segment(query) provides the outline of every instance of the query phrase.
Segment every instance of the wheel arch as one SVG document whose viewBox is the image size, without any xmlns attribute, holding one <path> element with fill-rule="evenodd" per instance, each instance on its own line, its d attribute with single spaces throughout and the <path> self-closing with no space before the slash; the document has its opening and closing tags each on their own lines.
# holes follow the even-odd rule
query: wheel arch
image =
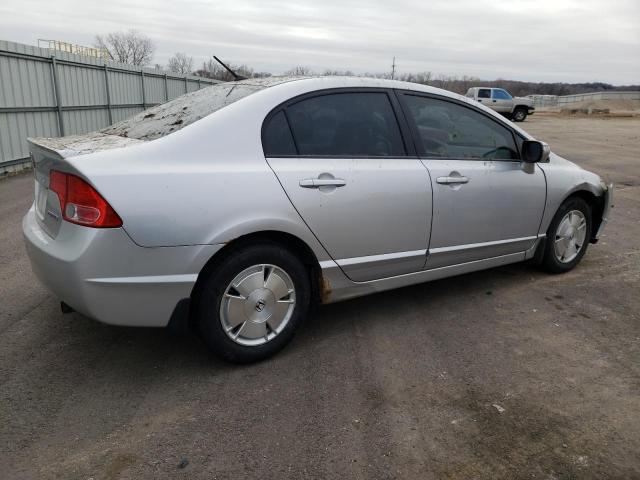
<svg viewBox="0 0 640 480">
<path fill-rule="evenodd" d="M 590 190 L 583 188 L 581 188 L 572 192 L 562 201 L 560 205 L 564 204 L 569 198 L 580 198 L 584 200 L 591 209 L 592 225 L 590 243 L 597 243 L 595 236 L 602 222 L 604 210 L 604 196 L 598 196 Z"/>
<path fill-rule="evenodd" d="M 263 243 L 275 244 L 287 249 L 299 258 L 308 270 L 313 305 L 320 303 L 322 282 L 320 264 L 316 255 L 310 246 L 300 238 L 290 233 L 276 230 L 264 230 L 245 234 L 227 242 L 224 247 L 217 251 L 205 264 L 199 273 L 191 294 L 192 303 L 201 290 L 201 286 L 210 271 L 239 249 L 252 245 Z"/>
</svg>

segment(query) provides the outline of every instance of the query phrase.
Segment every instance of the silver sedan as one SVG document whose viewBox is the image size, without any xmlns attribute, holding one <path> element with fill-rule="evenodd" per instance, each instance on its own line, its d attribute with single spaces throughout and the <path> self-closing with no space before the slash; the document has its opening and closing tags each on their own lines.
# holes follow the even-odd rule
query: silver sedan
<svg viewBox="0 0 640 480">
<path fill-rule="evenodd" d="M 35 174 L 35 202 L 22 222 L 27 248 L 35 273 L 61 300 L 64 311 L 75 311 L 108 324 L 155 327 L 192 325 L 215 353 L 230 361 L 249 362 L 270 356 L 290 342 L 312 304 L 333 302 L 361 295 L 531 259 L 555 274 L 575 268 L 590 243 L 597 242 L 610 212 L 611 190 L 597 176 L 550 152 L 548 147 L 488 108 L 454 93 L 415 84 L 375 79 L 330 77 L 253 79 L 216 85 L 183 96 L 101 131 L 81 136 L 29 139 Z"/>
</svg>

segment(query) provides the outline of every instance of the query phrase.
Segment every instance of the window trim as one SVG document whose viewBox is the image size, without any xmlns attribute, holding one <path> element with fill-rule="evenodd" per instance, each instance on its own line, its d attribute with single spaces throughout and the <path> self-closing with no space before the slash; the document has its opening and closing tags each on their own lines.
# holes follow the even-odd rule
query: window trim
<svg viewBox="0 0 640 480">
<path fill-rule="evenodd" d="M 515 137 L 516 133 L 510 126 L 473 105 L 460 100 L 431 93 L 415 91 L 416 90 L 397 89 L 396 91 L 406 119 L 409 124 L 414 140 L 415 147 L 419 158 L 426 160 L 457 161 L 498 161 L 503 162 L 518 163 L 522 163 L 520 149 Z M 462 157 L 431 157 L 426 155 L 424 148 L 418 129 L 404 98 L 406 96 L 415 96 L 434 99 L 458 105 L 473 111 L 483 116 L 498 125 L 508 130 L 511 134 L 518 158 L 514 159 L 490 159 Z"/>
<path fill-rule="evenodd" d="M 261 144 L 265 158 L 307 158 L 330 159 L 385 159 L 392 160 L 412 158 L 419 158 L 415 146 L 415 142 L 410 126 L 405 117 L 401 104 L 394 93 L 394 89 L 375 87 L 338 87 L 311 91 L 292 97 L 273 108 L 264 118 L 261 128 Z M 350 155 L 301 155 L 299 147 L 292 128 L 287 110 L 292 105 L 311 98 L 337 94 L 347 94 L 350 93 L 384 93 L 387 97 L 398 126 L 405 154 L 396 156 Z M 267 125 L 273 116 L 277 115 L 281 111 L 283 111 L 296 149 L 297 155 L 287 155 L 267 156 L 264 150 L 264 135 Z"/>
</svg>

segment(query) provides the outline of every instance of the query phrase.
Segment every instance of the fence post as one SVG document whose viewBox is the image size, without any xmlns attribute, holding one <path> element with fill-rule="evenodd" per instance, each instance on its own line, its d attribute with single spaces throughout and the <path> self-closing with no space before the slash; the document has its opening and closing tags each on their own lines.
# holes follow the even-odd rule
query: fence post
<svg viewBox="0 0 640 480">
<path fill-rule="evenodd" d="M 56 59 L 55 55 L 51 55 L 52 73 L 52 80 L 54 91 L 55 103 L 57 114 L 59 136 L 65 136 L 65 131 L 61 106 L 62 101 L 60 96 L 59 83 Z"/>
<path fill-rule="evenodd" d="M 188 93 L 188 80 L 186 76 L 184 78 L 185 90 L 185 94 Z"/>
<path fill-rule="evenodd" d="M 146 108 L 146 100 L 144 75 L 144 71 L 142 68 L 140 72 L 141 73 L 141 77 L 142 95 L 142 105 L 144 111 Z"/>
<path fill-rule="evenodd" d="M 200 79 L 197 80 L 198 86 L 198 90 L 202 89 L 201 88 L 201 83 Z"/>
<path fill-rule="evenodd" d="M 106 63 L 104 65 L 105 81 L 106 93 L 107 105 L 108 111 L 109 125 L 113 124 L 112 111 L 111 105 L 110 90 L 109 84 L 108 67 Z"/>
<path fill-rule="evenodd" d="M 168 101 L 168 85 L 167 74 L 164 74 L 164 78 L 165 96 L 165 101 Z"/>
</svg>

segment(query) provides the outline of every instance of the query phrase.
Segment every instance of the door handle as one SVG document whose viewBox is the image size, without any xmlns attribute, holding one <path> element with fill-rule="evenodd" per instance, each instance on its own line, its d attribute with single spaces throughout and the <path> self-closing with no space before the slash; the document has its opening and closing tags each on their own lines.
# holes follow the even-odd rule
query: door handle
<svg viewBox="0 0 640 480">
<path fill-rule="evenodd" d="M 462 176 L 445 176 L 443 177 L 438 177 L 435 181 L 439 184 L 465 184 L 469 182 L 469 181 L 468 177 Z"/>
<path fill-rule="evenodd" d="M 299 181 L 299 186 L 305 188 L 310 188 L 333 187 L 341 187 L 346 185 L 346 181 L 342 179 L 336 178 L 310 178 L 304 179 Z"/>
</svg>

